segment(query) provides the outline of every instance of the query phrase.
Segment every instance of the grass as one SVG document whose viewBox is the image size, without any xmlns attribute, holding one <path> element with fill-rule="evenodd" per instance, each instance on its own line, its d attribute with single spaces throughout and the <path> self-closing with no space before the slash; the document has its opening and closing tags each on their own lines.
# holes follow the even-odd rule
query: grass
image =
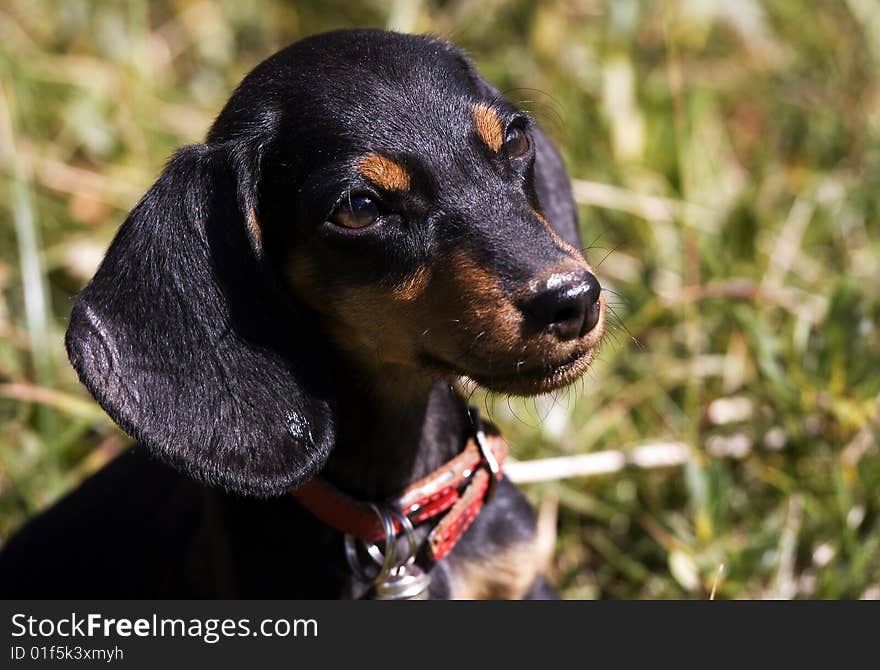
<svg viewBox="0 0 880 670">
<path fill-rule="evenodd" d="M 374 25 L 447 36 L 469 51 L 487 76 L 536 117 L 562 148 L 575 183 L 585 241 L 615 314 L 613 331 L 590 375 L 565 394 L 524 401 L 476 396 L 506 432 L 517 460 L 631 448 L 658 441 L 686 443 L 690 457 L 684 465 L 528 485 L 529 496 L 559 516 L 551 578 L 567 598 L 706 598 L 778 598 L 880 598 L 880 4 L 875 0 L 696 2 L 577 1 L 319 2 L 130 2 L 9 0 L 0 14 L 0 540 L 129 444 L 77 382 L 64 356 L 62 337 L 73 296 L 93 272 L 116 228 L 177 146 L 198 141 L 239 79 L 264 56 L 304 34 L 341 26 Z"/>
</svg>

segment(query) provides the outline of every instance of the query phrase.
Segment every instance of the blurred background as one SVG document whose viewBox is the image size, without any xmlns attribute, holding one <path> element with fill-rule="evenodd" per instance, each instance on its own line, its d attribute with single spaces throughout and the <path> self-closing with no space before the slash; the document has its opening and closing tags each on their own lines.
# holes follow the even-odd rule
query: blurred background
<svg viewBox="0 0 880 670">
<path fill-rule="evenodd" d="M 486 76 L 535 117 L 561 148 L 574 181 L 585 244 L 615 313 L 611 333 L 591 374 L 567 393 L 525 401 L 475 396 L 503 428 L 518 460 L 598 452 L 656 456 L 603 475 L 569 477 L 524 486 L 546 520 L 559 520 L 549 577 L 566 598 L 707 598 L 715 586 L 717 598 L 880 598 L 880 2 L 876 0 L 758 1 L 515 0 L 345 1 L 173 0 L 156 1 L 2 0 L 0 4 L 0 541 L 130 444 L 80 386 L 63 352 L 63 334 L 74 295 L 91 276 L 118 226 L 179 145 L 199 142 L 238 81 L 260 60 L 303 35 L 338 27 L 375 26 L 440 35 L 468 50 Z"/>
</svg>

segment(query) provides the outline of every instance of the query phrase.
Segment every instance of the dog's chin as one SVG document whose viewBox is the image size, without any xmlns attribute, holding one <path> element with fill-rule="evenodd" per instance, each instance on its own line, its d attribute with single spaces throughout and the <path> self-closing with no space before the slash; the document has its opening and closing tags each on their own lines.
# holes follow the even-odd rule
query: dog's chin
<svg viewBox="0 0 880 670">
<path fill-rule="evenodd" d="M 483 366 L 459 366 L 441 362 L 433 358 L 434 368 L 442 368 L 491 391 L 516 396 L 532 396 L 550 392 L 570 385 L 585 373 L 593 359 L 595 350 L 591 348 L 558 363 L 551 363 L 538 367 L 529 367 L 513 365 L 503 367 L 497 364 L 494 371 L 486 372 L 478 369 Z"/>
<path fill-rule="evenodd" d="M 496 372 L 492 374 L 473 373 L 465 376 L 488 390 L 500 393 L 519 396 L 532 396 L 550 392 L 570 385 L 582 376 L 587 371 L 595 353 L 591 349 L 562 363 L 544 366 L 539 369 L 520 370 L 507 373 Z"/>
</svg>

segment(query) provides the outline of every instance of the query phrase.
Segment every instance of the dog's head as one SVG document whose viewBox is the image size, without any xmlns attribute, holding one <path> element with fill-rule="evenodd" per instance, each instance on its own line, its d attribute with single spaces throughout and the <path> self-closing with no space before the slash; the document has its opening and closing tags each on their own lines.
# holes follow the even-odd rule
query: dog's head
<svg viewBox="0 0 880 670">
<path fill-rule="evenodd" d="M 204 145 L 183 148 L 125 221 L 98 272 L 75 304 L 67 337 L 69 356 L 85 384 L 116 422 L 160 457 L 198 479 L 247 494 L 274 495 L 316 473 L 334 444 L 333 385 L 325 365 L 328 355 L 342 356 L 378 374 L 385 365 L 411 368 L 413 376 L 464 375 L 493 390 L 521 394 L 539 393 L 567 384 L 585 371 L 604 329 L 604 306 L 597 281 L 582 256 L 568 180 L 558 154 L 533 121 L 479 76 L 463 55 L 448 44 L 429 38 L 366 30 L 336 32 L 304 39 L 263 62 L 242 82 L 214 124 Z"/>
</svg>

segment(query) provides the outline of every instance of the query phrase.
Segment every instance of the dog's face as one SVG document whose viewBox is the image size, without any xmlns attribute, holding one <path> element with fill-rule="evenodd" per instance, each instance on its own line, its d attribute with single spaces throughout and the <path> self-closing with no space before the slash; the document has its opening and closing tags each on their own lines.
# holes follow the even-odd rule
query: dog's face
<svg viewBox="0 0 880 670">
<path fill-rule="evenodd" d="M 435 40 L 368 31 L 342 35 L 263 68 L 274 70 L 297 67 L 299 74 L 274 86 L 279 129 L 264 159 L 257 217 L 263 243 L 296 298 L 314 310 L 336 347 L 371 368 L 389 364 L 466 376 L 494 390 L 522 394 L 540 393 L 569 383 L 585 371 L 604 329 L 604 308 L 598 284 L 578 248 L 573 222 L 561 222 L 574 244 L 564 241 L 547 220 L 538 191 L 536 171 L 550 146 L 533 121 L 480 78 L 458 52 Z M 242 108 L 255 97 L 245 84 L 218 120 L 212 134 L 218 137 L 242 124 Z M 564 176 L 556 188 L 567 192 Z"/>
<path fill-rule="evenodd" d="M 328 378 L 327 356 L 344 356 L 373 372 L 389 365 L 411 367 L 415 374 L 466 376 L 494 390 L 520 394 L 543 392 L 571 382 L 585 371 L 604 330 L 604 304 L 597 281 L 583 257 L 567 176 L 556 151 L 534 122 L 491 87 L 455 48 L 431 38 L 374 31 L 341 31 L 305 39 L 263 62 L 242 82 L 214 124 L 205 144 L 182 149 L 123 225 L 101 267 L 74 307 L 67 339 L 71 361 L 108 414 L 161 458 L 205 481 L 250 494 L 275 494 L 317 472 L 334 443 L 333 380 Z"/>
</svg>

